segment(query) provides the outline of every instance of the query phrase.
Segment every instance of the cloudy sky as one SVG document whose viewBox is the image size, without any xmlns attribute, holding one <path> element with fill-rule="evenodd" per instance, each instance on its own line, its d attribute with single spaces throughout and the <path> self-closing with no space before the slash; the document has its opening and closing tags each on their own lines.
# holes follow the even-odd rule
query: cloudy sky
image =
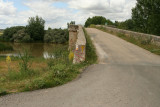
<svg viewBox="0 0 160 107">
<path fill-rule="evenodd" d="M 86 19 L 93 16 L 97 15 L 99 16 L 103 16 L 113 21 L 118 20 L 118 21 L 122 21 L 131 17 L 131 9 L 135 6 L 136 2 L 136 0 L 0 0 L 0 29 L 3 29 L 7 27 L 14 26 L 22 25 L 26 25 L 29 17 L 32 17 L 37 15 L 42 17 L 46 22 L 46 28 L 50 27 L 53 28 L 58 28 L 60 27 L 65 28 L 68 22 L 73 21 L 71 20 L 76 21 L 76 24 L 84 24 Z"/>
</svg>

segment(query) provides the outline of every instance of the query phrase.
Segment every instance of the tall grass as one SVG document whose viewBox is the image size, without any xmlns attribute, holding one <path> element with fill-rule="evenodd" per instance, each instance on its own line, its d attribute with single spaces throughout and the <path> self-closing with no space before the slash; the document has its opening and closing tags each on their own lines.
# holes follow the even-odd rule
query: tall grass
<svg viewBox="0 0 160 107">
<path fill-rule="evenodd" d="M 86 63 L 91 64 L 96 63 L 98 56 L 97 58 L 96 50 L 89 35 L 87 33 L 85 29 L 83 29 L 86 39 L 86 61 L 84 62 L 88 62 Z"/>
<path fill-rule="evenodd" d="M 28 50 L 23 50 L 23 53 L 19 53 L 20 57 L 18 58 L 20 58 L 19 65 L 19 71 L 17 72 L 13 70 L 9 70 L 8 72 L 7 79 L 9 80 L 13 80 L 11 81 L 16 80 L 22 80 L 27 78 L 32 77 L 35 75 L 36 75 L 38 74 L 35 74 L 39 72 L 35 72 L 32 68 L 31 70 L 31 60 L 30 62 L 31 58 L 31 57 Z"/>
</svg>

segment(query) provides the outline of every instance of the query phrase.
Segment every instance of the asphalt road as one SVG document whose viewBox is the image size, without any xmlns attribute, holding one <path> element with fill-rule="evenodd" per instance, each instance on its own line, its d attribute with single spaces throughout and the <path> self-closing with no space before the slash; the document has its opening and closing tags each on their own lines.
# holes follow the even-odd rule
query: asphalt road
<svg viewBox="0 0 160 107">
<path fill-rule="evenodd" d="M 35 91 L 31 92 L 27 92 L 9 95 L 0 97 L 0 107 L 160 107 L 160 56 L 155 55 L 139 47 L 125 41 L 117 37 L 107 33 L 92 28 L 88 28 L 87 31 L 90 35 L 96 47 L 99 58 L 99 63 L 86 68 L 79 78 L 65 85 L 53 88 Z"/>
</svg>

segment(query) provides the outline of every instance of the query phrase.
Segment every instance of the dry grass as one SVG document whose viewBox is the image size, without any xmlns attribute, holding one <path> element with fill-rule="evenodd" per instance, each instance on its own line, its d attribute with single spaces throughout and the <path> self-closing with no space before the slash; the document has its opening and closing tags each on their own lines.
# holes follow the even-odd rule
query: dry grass
<svg viewBox="0 0 160 107">
<path fill-rule="evenodd" d="M 4 58 L 2 59 L 1 57 L 0 64 L 0 87 L 2 87 L 9 93 L 18 92 L 22 90 L 24 88 L 25 84 L 26 84 L 31 81 L 34 77 L 32 78 L 27 78 L 20 81 L 19 80 L 15 81 L 17 80 L 9 81 L 11 80 L 6 80 L 7 77 L 6 77 L 8 74 L 8 67 L 6 62 Z M 35 70 L 35 72 L 39 72 L 40 74 L 41 75 L 45 73 L 45 69 L 47 68 L 47 65 L 45 61 L 39 61 L 39 62 L 35 60 L 36 61 L 32 61 L 30 62 L 31 66 L 31 69 Z M 15 60 L 10 63 L 10 67 L 12 71 L 10 72 L 20 72 L 19 69 L 19 64 L 20 60 L 18 59 L 16 60 Z"/>
<path fill-rule="evenodd" d="M 39 69 L 43 68 L 42 69 L 48 66 L 47 65 L 45 62 L 38 62 L 38 64 L 36 60 L 35 62 L 30 62 L 31 66 L 31 68 L 35 70 Z M 6 62 L 4 61 L 0 61 L 0 74 L 3 73 L 3 74 L 8 73 L 8 66 Z M 18 72 L 19 70 L 19 66 L 18 68 L 19 64 L 19 60 L 15 61 L 12 61 L 10 65 L 10 67 L 13 71 Z"/>
</svg>

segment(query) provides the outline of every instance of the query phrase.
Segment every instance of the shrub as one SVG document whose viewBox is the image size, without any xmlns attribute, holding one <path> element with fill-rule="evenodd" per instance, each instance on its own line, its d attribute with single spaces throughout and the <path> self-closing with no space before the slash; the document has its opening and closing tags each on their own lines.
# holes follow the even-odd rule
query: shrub
<svg viewBox="0 0 160 107">
<path fill-rule="evenodd" d="M 44 88 L 46 83 L 44 79 L 40 78 L 37 78 L 35 79 L 30 83 L 25 86 L 25 90 L 27 91 L 31 90 L 40 89 Z"/>
<path fill-rule="evenodd" d="M 57 43 L 61 44 L 62 43 L 66 43 L 68 41 L 69 37 L 69 33 L 67 29 L 63 29 L 59 28 L 61 29 L 48 29 L 48 30 L 45 35 L 44 38 L 44 42 L 51 43 Z"/>
<path fill-rule="evenodd" d="M 30 36 L 25 32 L 25 29 L 21 29 L 23 30 L 19 30 L 16 34 L 13 35 L 12 41 L 17 42 L 30 42 L 31 40 Z"/>
<path fill-rule="evenodd" d="M 20 30 L 25 29 L 25 27 L 23 26 L 17 26 L 13 27 L 7 28 L 4 30 L 2 37 L 3 35 L 3 40 L 8 41 L 12 41 L 14 39 L 12 39 L 14 34 L 15 34 Z"/>
<path fill-rule="evenodd" d="M 30 36 L 31 35 L 26 34 L 23 38 L 22 41 L 25 42 L 31 42 L 32 40 Z"/>
<path fill-rule="evenodd" d="M 48 67 L 50 68 L 56 64 L 56 60 L 54 59 L 49 59 L 47 62 Z"/>
<path fill-rule="evenodd" d="M 45 34 L 44 39 L 45 42 L 49 43 L 53 41 L 51 35 L 47 34 Z"/>
</svg>

